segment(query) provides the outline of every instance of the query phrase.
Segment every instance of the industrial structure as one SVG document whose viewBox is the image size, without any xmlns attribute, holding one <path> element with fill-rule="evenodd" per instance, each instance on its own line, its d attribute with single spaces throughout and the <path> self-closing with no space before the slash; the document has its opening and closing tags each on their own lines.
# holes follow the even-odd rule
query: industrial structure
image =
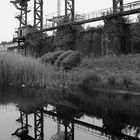
<svg viewBox="0 0 140 140">
<path fill-rule="evenodd" d="M 33 21 L 32 29 L 30 28 L 29 30 L 28 21 L 28 13 L 31 12 L 28 8 L 28 3 L 32 0 L 12 0 L 11 3 L 15 6 L 18 11 L 19 9 L 20 14 L 15 17 L 19 20 L 19 26 L 17 34 L 18 34 L 18 37 L 15 38 L 14 41 L 17 42 L 19 47 L 17 48 L 25 48 L 26 50 L 26 47 L 24 47 L 25 40 L 25 36 L 29 33 L 34 30 L 34 32 L 42 32 L 53 31 L 61 27 L 69 25 L 81 25 L 87 23 L 89 23 L 102 20 L 108 20 L 113 19 L 124 16 L 139 13 L 140 11 L 140 1 L 136 1 L 129 3 L 124 4 L 123 1 L 124 0 L 112 0 L 112 7 L 110 8 L 104 9 L 99 11 L 95 11 L 90 13 L 84 14 L 77 14 L 75 11 L 75 0 L 65 0 L 64 8 L 65 8 L 64 14 L 62 16 L 60 11 L 61 9 L 61 0 L 57 0 L 57 15 L 53 15 L 53 16 L 48 18 L 48 15 L 46 21 L 46 23 L 51 22 L 51 26 L 46 25 L 44 29 L 43 26 L 43 0 L 34 0 L 34 17 Z M 26 34 L 23 35 L 22 33 L 25 28 L 28 28 Z M 60 22 L 63 21 L 65 22 Z"/>
<path fill-rule="evenodd" d="M 20 125 L 20 127 L 11 135 L 15 135 L 20 138 L 25 140 L 45 140 L 44 133 L 44 124 L 45 126 L 44 120 L 47 119 L 48 119 L 60 124 L 60 125 L 64 127 L 64 130 L 62 134 L 64 140 L 75 140 L 75 131 L 76 129 L 103 139 L 110 140 L 114 139 L 113 138 L 117 139 L 134 140 L 139 140 L 139 138 L 127 135 L 119 132 L 111 131 L 103 127 L 96 126 L 96 125 L 85 122 L 81 120 L 75 119 L 73 115 L 73 117 L 71 116 L 67 117 L 64 115 L 66 110 L 61 112 L 61 115 L 57 109 L 51 109 L 48 107 L 44 107 L 46 106 L 39 108 L 33 108 L 33 110 L 29 110 L 32 112 L 29 112 L 20 108 L 19 109 L 20 113 L 20 117 L 16 120 Z M 34 126 L 31 126 L 29 123 L 28 119 L 28 115 L 32 115 L 30 114 L 35 114 L 33 115 L 34 121 Z M 30 127 L 34 127 L 31 129 L 34 129 L 34 137 L 33 135 L 31 136 L 29 132 L 30 131 Z M 51 140 L 53 140 L 59 132 L 59 129 L 56 134 L 51 137 Z M 63 110 L 63 107 L 61 107 L 59 108 Z"/>
<path fill-rule="evenodd" d="M 54 22 L 57 22 L 64 17 L 69 20 L 67 20 L 69 24 L 78 25 L 76 24 L 81 24 L 103 20 L 110 18 L 114 18 L 118 16 L 124 16 L 132 14 L 135 14 L 140 12 L 140 1 L 137 1 L 125 4 L 124 5 L 123 0 L 113 0 L 112 8 L 108 8 L 103 10 L 98 11 L 98 13 L 96 12 L 97 11 L 86 14 L 81 15 L 79 16 L 83 18 L 76 18 L 77 15 L 75 11 L 75 1 L 73 0 L 65 0 L 65 13 L 64 15 L 60 15 L 60 8 L 61 4 L 60 0 L 57 0 L 57 15 L 52 17 L 53 18 L 47 20 Z M 52 30 L 57 29 L 58 25 L 51 27 L 43 29 L 43 0 L 34 0 L 34 25 L 32 26 L 36 26 L 38 30 L 42 31 L 40 32 L 48 31 Z M 15 17 L 19 20 L 19 28 L 27 25 L 27 16 L 30 11 L 29 9 L 28 11 L 28 2 L 31 0 L 16 0 L 10 2 L 14 4 L 14 6 L 20 11 L 20 15 L 19 15 Z M 63 26 L 62 24 L 61 26 Z"/>
</svg>

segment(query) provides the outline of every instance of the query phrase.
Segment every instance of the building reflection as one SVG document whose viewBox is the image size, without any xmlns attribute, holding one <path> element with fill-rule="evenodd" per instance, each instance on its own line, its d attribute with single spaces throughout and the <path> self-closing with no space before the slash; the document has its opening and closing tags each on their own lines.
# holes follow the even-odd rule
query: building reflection
<svg viewBox="0 0 140 140">
<path fill-rule="evenodd" d="M 60 106 L 54 107 L 50 109 L 47 104 L 47 106 L 32 108 L 32 110 L 26 110 L 24 109 L 20 106 L 18 106 L 20 114 L 20 117 L 16 120 L 19 124 L 20 122 L 20 127 L 11 135 L 15 135 L 18 137 L 22 140 L 45 140 L 44 135 L 44 125 L 44 119 L 47 118 L 51 119 L 52 120 L 57 123 L 57 132 L 56 134 L 52 136 L 50 140 L 76 140 L 75 137 L 75 129 L 77 129 L 77 128 L 83 131 L 91 134 L 100 136 L 101 139 L 116 140 L 138 140 L 140 139 L 135 137 L 130 136 L 120 133 L 110 130 L 106 129 L 104 126 L 102 127 L 97 126 L 92 124 L 81 121 L 81 120 L 78 119 L 84 115 L 81 113 L 80 113 L 74 109 L 69 108 L 62 106 Z M 32 113 L 34 120 L 34 126 L 31 126 L 28 121 L 30 113 L 31 115 Z M 30 136 L 29 133 L 29 129 L 30 127 L 34 127 L 34 136 Z M 65 131 L 61 131 L 61 126 L 63 126 L 64 130 Z"/>
</svg>

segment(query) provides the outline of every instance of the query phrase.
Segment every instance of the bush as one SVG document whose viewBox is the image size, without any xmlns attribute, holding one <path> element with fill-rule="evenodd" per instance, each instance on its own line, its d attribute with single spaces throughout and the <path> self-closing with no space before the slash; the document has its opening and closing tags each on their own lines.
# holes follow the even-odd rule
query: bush
<svg viewBox="0 0 140 140">
<path fill-rule="evenodd" d="M 62 60 L 61 64 L 64 68 L 65 70 L 69 70 L 76 66 L 80 64 L 80 59 L 81 61 L 80 57 L 80 53 L 77 51 L 75 51 L 73 52 L 66 57 L 66 58 Z"/>
<path fill-rule="evenodd" d="M 68 50 L 68 51 L 63 52 L 58 58 L 55 63 L 56 66 L 60 66 L 61 62 L 62 61 L 69 55 L 74 52 L 72 50 Z"/>
<path fill-rule="evenodd" d="M 128 89 L 134 85 L 131 78 L 130 77 L 122 76 L 123 82 L 123 86 L 127 89 Z"/>
<path fill-rule="evenodd" d="M 89 74 L 91 75 L 87 75 L 83 80 L 80 86 L 84 89 L 87 90 L 91 89 L 96 88 L 99 83 L 100 82 L 101 82 L 101 79 L 98 75 L 94 74 Z M 102 83 L 100 83 L 100 84 L 101 84 Z"/>
<path fill-rule="evenodd" d="M 116 77 L 114 76 L 109 76 L 108 81 L 109 86 L 112 86 L 110 87 L 115 88 L 116 84 Z"/>
<path fill-rule="evenodd" d="M 44 63 L 46 64 L 49 63 L 54 64 L 54 63 L 57 59 L 63 52 L 64 51 L 58 51 L 54 52 L 50 52 L 42 56 L 39 60 Z"/>
</svg>

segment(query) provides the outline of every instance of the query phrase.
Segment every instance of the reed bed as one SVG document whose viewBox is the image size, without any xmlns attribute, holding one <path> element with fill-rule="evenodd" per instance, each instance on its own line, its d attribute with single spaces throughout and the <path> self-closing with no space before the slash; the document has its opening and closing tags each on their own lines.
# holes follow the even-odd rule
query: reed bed
<svg viewBox="0 0 140 140">
<path fill-rule="evenodd" d="M 88 90 L 96 88 L 118 89 L 129 90 L 139 90 L 140 92 L 140 55 L 132 55 L 115 57 L 113 56 L 108 56 L 96 58 L 93 57 L 89 58 L 83 58 L 81 65 L 67 72 L 63 71 L 64 70 L 59 67 L 53 66 L 50 64 L 43 64 L 38 60 L 31 57 L 25 57 L 18 54 L 8 53 L 0 53 L 0 84 L 5 84 L 25 86 L 37 87 L 41 87 L 51 89 L 60 89 L 72 87 L 79 87 Z"/>
<path fill-rule="evenodd" d="M 8 53 L 0 53 L 0 84 L 5 84 L 26 86 L 27 85 L 33 87 L 37 86 L 38 87 L 45 87 L 49 88 L 57 86 L 60 86 L 62 81 L 61 80 L 61 72 L 56 71 L 51 65 L 47 65 L 41 64 L 38 60 L 31 57 L 25 57 L 18 54 Z"/>
</svg>

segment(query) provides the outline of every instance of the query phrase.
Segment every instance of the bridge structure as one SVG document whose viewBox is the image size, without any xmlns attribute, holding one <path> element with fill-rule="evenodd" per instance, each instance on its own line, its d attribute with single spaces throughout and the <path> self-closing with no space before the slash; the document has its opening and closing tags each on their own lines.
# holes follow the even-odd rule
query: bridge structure
<svg viewBox="0 0 140 140">
<path fill-rule="evenodd" d="M 55 122 L 64 127 L 64 131 L 63 136 L 64 134 L 64 140 L 75 140 L 75 129 L 77 129 L 86 133 L 93 135 L 102 139 L 111 140 L 113 139 L 113 137 L 120 139 L 129 140 L 139 140 L 139 138 L 130 136 L 125 134 L 120 133 L 109 130 L 103 127 L 95 126 L 97 125 L 92 124 L 79 120 L 76 119 L 72 117 L 68 118 L 64 117 L 66 116 L 62 114 L 61 115 L 57 113 L 56 109 L 51 109 L 47 106 L 48 107 L 40 107 L 36 109 L 32 109 L 34 110 L 30 113 L 23 110 L 20 110 L 20 116 L 16 121 L 21 124 L 21 127 L 16 130 L 12 135 L 16 135 L 18 137 L 22 139 L 31 140 L 45 140 L 44 137 L 44 119 L 46 118 L 50 119 Z M 30 127 L 32 127 L 29 123 L 28 118 L 29 114 L 33 114 L 34 116 L 34 136 L 31 136 L 29 135 Z M 58 128 L 58 133 L 60 132 L 60 128 Z M 55 137 L 55 135 L 53 135 L 52 138 Z"/>
<path fill-rule="evenodd" d="M 48 25 L 44 26 L 48 28 L 43 28 L 43 0 L 34 0 L 34 25 L 32 26 L 36 26 L 38 30 L 42 32 L 46 31 L 50 31 L 58 28 L 61 26 L 68 25 L 66 24 L 71 24 L 75 25 L 88 23 L 97 21 L 102 20 L 114 18 L 121 16 L 124 16 L 139 13 L 140 11 L 140 1 L 136 1 L 129 3 L 124 4 L 123 1 L 124 0 L 112 0 L 112 4 L 113 3 L 111 8 L 103 9 L 98 11 L 94 11 L 89 13 L 83 14 L 77 14 L 75 11 L 75 1 L 73 0 L 65 0 L 65 8 L 64 15 L 61 15 L 59 10 L 59 15 L 57 12 L 57 15 L 51 17 L 51 18 L 45 20 L 51 21 L 52 23 L 52 27 L 48 27 L 46 26 Z M 20 26 L 18 27 L 21 27 L 27 25 L 28 15 L 28 14 L 31 10 L 28 9 L 28 2 L 32 0 L 12 0 L 11 2 L 16 8 L 16 9 L 20 11 L 20 14 L 17 16 L 15 17 L 19 20 Z M 60 22 L 63 18 L 67 19 L 65 23 Z M 59 8 L 60 10 L 60 7 Z M 57 26 L 54 26 L 55 25 Z"/>
<path fill-rule="evenodd" d="M 33 21 L 34 21 L 32 26 L 38 29 L 33 32 L 40 33 L 38 32 L 44 33 L 42 32 L 46 33 L 49 31 L 53 31 L 53 32 L 57 29 L 64 29 L 60 27 L 68 27 L 68 25 L 74 25 L 72 26 L 78 25 L 82 25 L 88 23 L 90 23 L 102 20 L 104 21 L 118 18 L 119 17 L 135 14 L 139 13 L 140 11 L 140 0 L 124 4 L 123 0 L 112 0 L 112 6 L 111 8 L 103 9 L 98 11 L 94 11 L 89 13 L 81 14 L 75 12 L 75 0 L 63 0 L 65 1 L 64 14 L 60 14 L 60 0 L 57 1 L 59 1 L 58 8 L 59 13 L 56 14 L 58 15 L 53 15 L 52 17 L 48 18 L 48 15 L 46 21 L 47 21 L 45 26 L 43 26 L 43 0 L 34 0 L 34 9 L 33 13 L 34 13 Z M 21 35 L 22 30 L 24 30 L 28 24 L 28 13 L 31 12 L 28 8 L 28 2 L 32 0 L 12 0 L 11 2 L 16 8 L 16 9 L 20 11 L 20 14 L 17 16 L 16 17 L 19 21 L 19 29 L 17 33 L 18 35 L 14 41 L 15 41 L 19 44 L 18 45 L 19 50 L 21 48 L 25 50 L 25 56 L 26 54 L 25 36 L 31 31 L 26 32 L 26 35 L 22 36 Z M 48 26 L 47 22 L 51 22 L 51 25 Z"/>
</svg>

